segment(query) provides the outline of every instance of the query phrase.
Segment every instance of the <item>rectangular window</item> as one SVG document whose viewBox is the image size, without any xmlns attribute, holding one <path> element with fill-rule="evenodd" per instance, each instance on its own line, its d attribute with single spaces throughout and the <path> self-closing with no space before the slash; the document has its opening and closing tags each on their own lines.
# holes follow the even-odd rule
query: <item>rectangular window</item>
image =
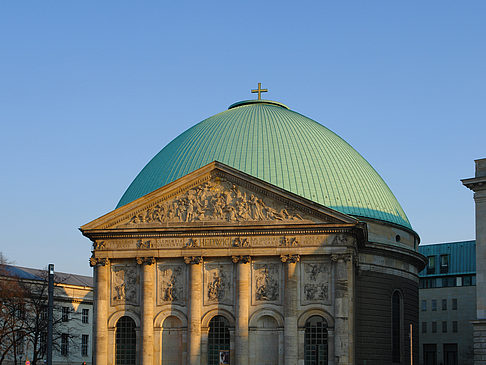
<svg viewBox="0 0 486 365">
<path fill-rule="evenodd" d="M 458 331 L 458 323 L 457 321 L 453 321 L 452 324 L 452 332 L 457 333 Z"/>
<path fill-rule="evenodd" d="M 421 303 L 421 311 L 426 311 L 427 309 L 427 302 L 426 300 L 422 300 Z"/>
<path fill-rule="evenodd" d="M 45 354 L 47 350 L 47 332 L 41 332 L 40 337 L 40 349 L 41 355 Z"/>
<path fill-rule="evenodd" d="M 442 321 L 442 332 L 445 333 L 447 332 L 447 321 Z"/>
<path fill-rule="evenodd" d="M 62 307 L 62 322 L 65 322 L 69 321 L 69 307 Z"/>
<path fill-rule="evenodd" d="M 456 278 L 456 286 L 463 286 L 463 278 L 459 276 L 457 277 Z"/>
<path fill-rule="evenodd" d="M 43 306 L 42 306 L 40 315 L 40 319 L 43 321 L 47 321 L 48 319 L 48 307 L 49 306 L 45 305 Z"/>
<path fill-rule="evenodd" d="M 433 299 L 432 300 L 431 305 L 431 309 L 432 311 L 436 311 L 437 309 L 437 300 Z"/>
<path fill-rule="evenodd" d="M 88 345 L 89 335 L 87 335 L 83 334 L 82 336 L 81 353 L 82 356 L 88 356 Z"/>
<path fill-rule="evenodd" d="M 68 356 L 69 352 L 69 344 L 68 339 L 69 341 L 69 335 L 65 333 L 64 332 L 61 336 L 61 355 L 64 356 Z"/>
<path fill-rule="evenodd" d="M 471 286 L 472 284 L 472 277 L 470 276 L 464 276 L 463 279 L 463 285 L 466 286 Z"/>
<path fill-rule="evenodd" d="M 447 299 L 442 299 L 442 310 L 447 310 Z"/>
<path fill-rule="evenodd" d="M 440 273 L 447 273 L 449 270 L 449 255 L 447 254 L 443 255 L 440 255 Z"/>
<path fill-rule="evenodd" d="M 458 299 L 454 298 L 452 300 L 452 310 L 457 310 L 457 300 Z"/>
<path fill-rule="evenodd" d="M 427 333 L 427 322 L 422 322 L 422 333 Z"/>
<path fill-rule="evenodd" d="M 82 309 L 82 323 L 86 324 L 89 323 L 89 309 Z"/>
<path fill-rule="evenodd" d="M 436 333 L 437 331 L 437 322 L 433 321 L 432 324 L 432 333 Z"/>
<path fill-rule="evenodd" d="M 435 256 L 428 256 L 427 274 L 435 274 Z"/>
</svg>

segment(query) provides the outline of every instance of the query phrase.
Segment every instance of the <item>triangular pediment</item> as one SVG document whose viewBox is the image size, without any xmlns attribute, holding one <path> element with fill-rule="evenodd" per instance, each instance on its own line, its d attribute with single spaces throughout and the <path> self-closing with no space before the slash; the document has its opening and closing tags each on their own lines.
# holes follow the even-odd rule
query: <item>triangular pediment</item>
<svg viewBox="0 0 486 365">
<path fill-rule="evenodd" d="M 221 225 L 226 226 L 235 226 L 279 224 L 357 224 L 357 219 L 315 203 L 220 163 L 214 162 L 161 188 L 107 214 L 81 227 L 81 231 L 112 229 L 140 229 Z"/>
</svg>

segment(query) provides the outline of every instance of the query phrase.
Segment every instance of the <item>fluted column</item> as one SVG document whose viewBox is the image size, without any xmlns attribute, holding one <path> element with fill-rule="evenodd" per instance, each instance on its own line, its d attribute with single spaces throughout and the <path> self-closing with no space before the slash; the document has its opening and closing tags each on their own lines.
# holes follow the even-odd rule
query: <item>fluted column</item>
<svg viewBox="0 0 486 365">
<path fill-rule="evenodd" d="M 154 335 L 153 321 L 154 319 L 154 298 L 153 294 L 154 290 L 155 260 L 152 256 L 147 258 L 137 258 L 137 263 L 142 266 L 142 365 L 153 365 L 154 341 L 153 343 Z"/>
<path fill-rule="evenodd" d="M 284 335 L 285 357 L 285 365 L 297 365 L 298 355 L 298 339 L 297 316 L 297 284 L 298 280 L 297 263 L 300 259 L 300 255 L 285 255 L 280 258 L 285 264 L 285 277 L 284 300 Z"/>
<path fill-rule="evenodd" d="M 94 327 L 93 355 L 95 365 L 107 364 L 108 356 L 108 329 L 107 318 L 109 293 L 108 295 L 109 279 L 109 260 L 92 257 L 90 259 L 90 265 L 94 268 L 95 284 L 95 297 L 94 316 L 95 320 Z"/>
<path fill-rule="evenodd" d="M 202 292 L 202 257 L 184 257 L 186 264 L 189 264 L 189 274 L 190 278 L 189 291 L 189 308 L 188 319 L 189 323 L 188 334 L 188 365 L 201 365 L 201 313 L 203 293 Z"/>
<path fill-rule="evenodd" d="M 249 337 L 248 322 L 249 318 L 250 292 L 249 286 L 250 276 L 250 256 L 233 256 L 232 258 L 233 262 L 237 264 L 237 312 L 236 325 L 235 350 L 236 364 L 241 365 L 248 365 L 249 347 Z"/>
</svg>

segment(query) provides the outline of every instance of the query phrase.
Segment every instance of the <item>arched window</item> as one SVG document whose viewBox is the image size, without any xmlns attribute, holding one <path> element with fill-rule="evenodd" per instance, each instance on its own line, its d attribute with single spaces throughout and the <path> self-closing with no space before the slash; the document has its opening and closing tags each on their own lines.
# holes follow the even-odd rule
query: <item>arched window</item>
<svg viewBox="0 0 486 365">
<path fill-rule="evenodd" d="M 402 326 L 401 314 L 402 312 L 402 299 L 400 294 L 398 291 L 394 291 L 392 297 L 392 361 L 395 363 L 400 363 L 401 359 L 401 346 L 402 338 L 401 340 Z"/>
<path fill-rule="evenodd" d="M 327 322 L 322 316 L 312 316 L 307 321 L 305 325 L 305 344 L 304 351 L 305 365 L 326 365 L 328 361 L 328 343 Z"/>
<path fill-rule="evenodd" d="M 131 318 L 127 316 L 122 316 L 118 321 L 116 325 L 116 365 L 133 365 L 137 363 L 136 358 L 136 341 L 135 322 Z"/>
<path fill-rule="evenodd" d="M 209 324 L 208 345 L 208 365 L 220 365 L 220 356 L 224 357 L 229 364 L 230 337 L 229 328 L 229 324 L 226 318 L 222 316 L 218 315 L 211 319 Z"/>
</svg>

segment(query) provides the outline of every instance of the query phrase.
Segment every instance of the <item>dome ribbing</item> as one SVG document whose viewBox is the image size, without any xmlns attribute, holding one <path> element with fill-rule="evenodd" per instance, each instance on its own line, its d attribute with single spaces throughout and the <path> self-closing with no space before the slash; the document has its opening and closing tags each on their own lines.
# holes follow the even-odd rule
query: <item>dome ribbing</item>
<svg viewBox="0 0 486 365">
<path fill-rule="evenodd" d="M 230 109 L 206 119 L 179 135 L 158 153 L 142 170 L 123 195 L 117 207 L 122 206 L 214 161 L 218 161 L 291 192 L 343 213 L 361 217 L 366 217 L 385 221 L 411 228 L 409 221 L 394 195 L 380 176 L 365 159 L 344 140 L 328 129 L 313 120 L 291 110 L 279 103 L 261 100 L 253 100 L 233 104 Z"/>
</svg>

